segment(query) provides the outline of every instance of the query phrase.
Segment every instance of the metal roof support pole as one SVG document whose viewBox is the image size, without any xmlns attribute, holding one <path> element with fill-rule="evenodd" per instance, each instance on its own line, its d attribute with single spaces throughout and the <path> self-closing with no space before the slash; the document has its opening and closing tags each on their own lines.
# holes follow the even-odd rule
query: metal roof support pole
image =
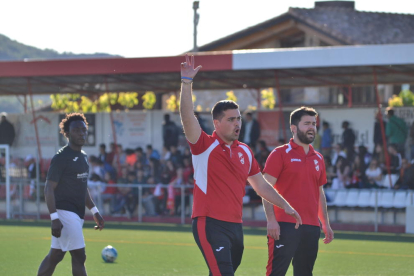
<svg viewBox="0 0 414 276">
<path fill-rule="evenodd" d="M 26 115 L 27 111 L 27 94 L 25 94 L 24 97 L 24 112 Z"/>
<path fill-rule="evenodd" d="M 387 169 L 387 171 L 389 178 L 389 183 L 391 189 L 392 187 L 391 175 L 390 168 L 390 160 L 388 152 L 386 138 L 385 131 L 383 123 L 383 119 L 381 110 L 381 106 L 379 94 L 378 89 L 377 75 L 376 68 L 372 66 L 373 70 L 374 83 L 374 87 L 376 94 L 376 100 L 378 108 L 378 112 L 380 124 L 381 133 L 382 137 L 384 152 Z"/>
<path fill-rule="evenodd" d="M 119 156 L 117 148 L 117 138 L 115 128 L 113 115 L 110 101 L 108 85 L 106 76 L 105 79 L 105 88 L 106 92 L 108 95 L 107 100 L 108 98 L 108 103 L 110 110 L 109 114 L 110 118 L 112 132 L 114 145 L 115 147 L 117 159 L 117 166 L 118 174 L 120 171 L 120 167 Z"/>
<path fill-rule="evenodd" d="M 348 107 L 351 108 L 353 103 L 352 100 L 352 86 L 349 85 L 348 88 Z"/>
<path fill-rule="evenodd" d="M 33 95 L 32 91 L 31 82 L 30 78 L 27 78 L 27 83 L 28 91 L 30 95 L 30 100 L 31 104 L 32 114 L 35 131 L 36 140 L 37 144 L 39 160 L 39 167 L 41 167 L 42 161 L 41 145 L 39 139 L 39 135 L 38 131 L 37 122 L 34 105 L 33 102 Z"/>
<path fill-rule="evenodd" d="M 284 117 L 283 110 L 283 106 L 281 94 L 278 73 L 276 70 L 275 73 L 276 88 L 278 100 L 279 112 L 279 120 L 282 120 L 283 136 L 284 141 L 286 144 L 287 140 L 287 135 L 286 130 Z"/>
</svg>

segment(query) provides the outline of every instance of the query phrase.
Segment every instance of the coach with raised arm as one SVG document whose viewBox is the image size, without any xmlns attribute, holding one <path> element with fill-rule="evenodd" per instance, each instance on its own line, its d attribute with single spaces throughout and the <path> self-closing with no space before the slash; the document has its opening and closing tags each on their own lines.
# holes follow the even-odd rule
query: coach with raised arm
<svg viewBox="0 0 414 276">
<path fill-rule="evenodd" d="M 243 197 L 245 193 L 245 186 L 247 180 L 260 196 L 284 210 L 287 215 L 292 216 L 296 223 L 296 229 L 302 222 L 300 216 L 289 204 L 263 177 L 258 164 L 251 149 L 245 144 L 238 141 L 242 122 L 238 104 L 232 101 L 218 101 L 212 109 L 212 117 L 215 130 L 212 135 L 206 134 L 201 128 L 194 114 L 194 109 L 192 99 L 192 88 L 193 80 L 201 66 L 194 69 L 194 57 L 185 56 L 185 61 L 181 65 L 181 81 L 180 114 L 186 138 L 190 146 L 193 160 L 195 185 L 194 184 L 193 223 L 193 234 L 196 242 L 203 254 L 211 275 L 233 275 L 241 262 L 244 247 L 243 242 L 242 219 Z"/>
</svg>

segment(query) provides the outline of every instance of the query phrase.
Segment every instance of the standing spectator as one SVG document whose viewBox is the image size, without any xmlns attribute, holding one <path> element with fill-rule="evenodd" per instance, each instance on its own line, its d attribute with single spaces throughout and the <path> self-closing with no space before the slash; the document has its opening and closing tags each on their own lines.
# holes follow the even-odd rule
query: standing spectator
<svg viewBox="0 0 414 276">
<path fill-rule="evenodd" d="M 250 146 L 253 151 L 255 152 L 255 150 L 256 144 L 260 136 L 260 126 L 257 120 L 253 118 L 253 113 L 250 111 L 246 111 L 244 115 L 244 119 L 241 127 L 239 140 Z"/>
<path fill-rule="evenodd" d="M 30 180 L 29 197 L 32 197 L 35 191 L 36 178 L 37 174 L 36 169 L 36 159 L 30 154 L 26 156 L 25 161 L 25 167 L 27 168 L 28 176 Z"/>
<path fill-rule="evenodd" d="M 6 144 L 10 146 L 11 147 L 15 138 L 15 131 L 14 127 L 7 119 L 7 114 L 6 112 L 2 112 L 0 115 L 1 116 L 0 127 L 0 144 Z"/>
<path fill-rule="evenodd" d="M 388 122 L 386 126 L 386 135 L 390 144 L 395 144 L 398 152 L 404 157 L 405 145 L 406 138 L 408 133 L 407 126 L 404 120 L 394 115 L 394 110 L 391 106 L 386 109 L 388 120 Z"/>
<path fill-rule="evenodd" d="M 163 136 L 164 146 L 170 147 L 171 146 L 178 146 L 178 142 L 179 134 L 178 128 L 174 122 L 170 120 L 170 116 L 169 114 L 165 114 L 164 116 L 164 120 L 162 128 Z"/>
<path fill-rule="evenodd" d="M 332 144 L 333 141 L 332 132 L 329 126 L 329 123 L 325 121 L 324 120 L 322 124 L 323 128 L 323 131 L 321 143 L 321 152 L 324 157 L 329 157 L 331 156 Z"/>
<path fill-rule="evenodd" d="M 381 128 L 380 119 L 380 114 L 378 111 L 375 117 L 374 130 L 373 139 L 374 145 L 374 149 L 378 144 L 383 145 L 383 141 Z M 383 123 L 384 130 L 386 130 L 386 123 L 384 120 Z"/>
<path fill-rule="evenodd" d="M 106 162 L 107 158 L 106 145 L 102 143 L 103 144 L 100 144 L 99 148 L 99 152 L 98 159 L 99 159 L 104 163 Z"/>
<path fill-rule="evenodd" d="M 349 122 L 347 121 L 343 121 L 342 126 L 342 127 L 344 130 L 342 134 L 342 141 L 343 149 L 345 149 L 347 156 L 347 160 L 351 163 L 354 157 L 354 146 L 356 138 L 354 133 L 353 129 L 349 127 Z"/>
</svg>

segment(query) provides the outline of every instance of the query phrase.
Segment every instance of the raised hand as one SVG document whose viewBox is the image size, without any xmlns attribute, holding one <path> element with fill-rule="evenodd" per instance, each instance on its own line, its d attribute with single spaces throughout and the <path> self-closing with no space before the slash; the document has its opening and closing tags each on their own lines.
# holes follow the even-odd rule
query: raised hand
<svg viewBox="0 0 414 276">
<path fill-rule="evenodd" d="M 189 78 L 193 79 L 197 73 L 202 67 L 201 65 L 196 68 L 194 68 L 194 57 L 192 54 L 191 59 L 186 53 L 185 57 L 186 61 L 182 63 L 181 64 L 181 77 Z"/>
</svg>

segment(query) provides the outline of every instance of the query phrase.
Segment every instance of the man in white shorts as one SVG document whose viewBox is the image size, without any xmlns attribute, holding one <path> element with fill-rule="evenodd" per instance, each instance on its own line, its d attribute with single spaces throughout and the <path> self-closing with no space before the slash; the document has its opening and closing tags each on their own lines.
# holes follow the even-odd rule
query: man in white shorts
<svg viewBox="0 0 414 276">
<path fill-rule="evenodd" d="M 87 188 L 87 183 L 89 172 L 89 165 L 86 153 L 81 150 L 86 141 L 88 124 L 83 114 L 79 113 L 71 113 L 66 116 L 59 125 L 61 132 L 68 140 L 68 144 L 59 150 L 52 160 L 48 173 L 45 188 L 45 198 L 50 214 L 52 222 L 51 228 L 52 236 L 51 249 L 40 265 L 38 272 L 38 276 L 52 275 L 57 265 L 63 258 L 68 250 L 72 258 L 72 274 L 78 276 L 83 276 L 87 275 L 85 265 L 86 258 L 84 237 L 82 231 L 85 212 L 85 206 L 92 211 L 96 224 L 95 229 L 103 230 L 104 226 L 104 221 L 93 201 Z"/>
</svg>

